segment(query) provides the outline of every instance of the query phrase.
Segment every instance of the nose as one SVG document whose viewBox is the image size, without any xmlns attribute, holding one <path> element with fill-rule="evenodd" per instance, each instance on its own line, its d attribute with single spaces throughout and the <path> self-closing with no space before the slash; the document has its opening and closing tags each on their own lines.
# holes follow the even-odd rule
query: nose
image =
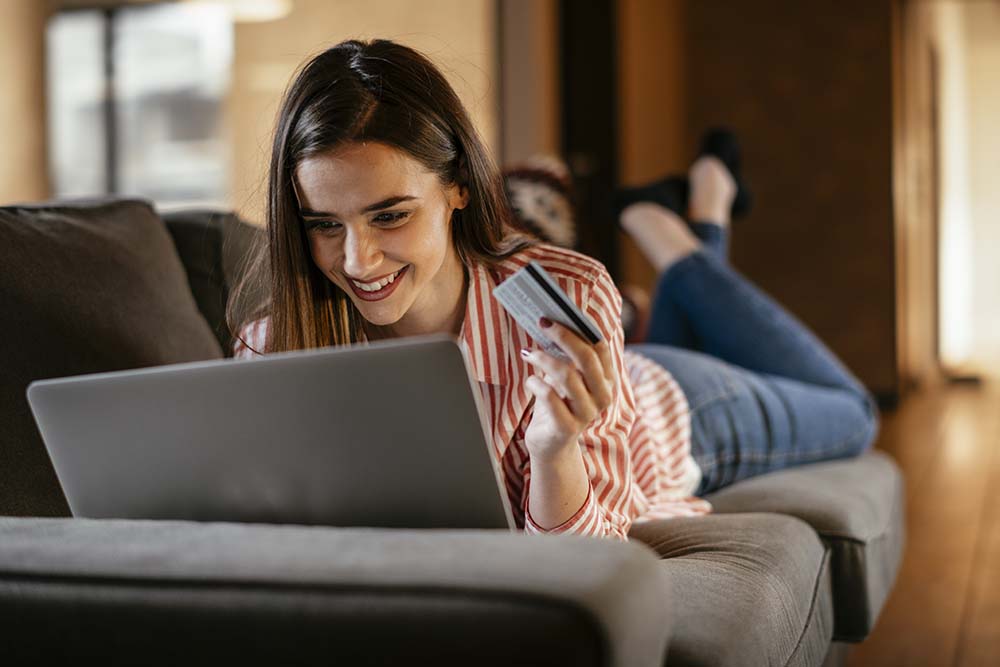
<svg viewBox="0 0 1000 667">
<path fill-rule="evenodd" d="M 345 236 L 344 249 L 344 260 L 343 269 L 346 274 L 356 277 L 366 277 L 373 274 L 382 261 L 383 254 L 380 249 L 377 231 L 370 229 L 366 224 L 354 229 L 348 229 Z"/>
</svg>

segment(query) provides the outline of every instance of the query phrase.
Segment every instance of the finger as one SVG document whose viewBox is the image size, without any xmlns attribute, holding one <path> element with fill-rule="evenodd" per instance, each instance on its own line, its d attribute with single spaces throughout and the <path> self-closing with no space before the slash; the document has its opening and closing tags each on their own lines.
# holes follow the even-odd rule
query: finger
<svg viewBox="0 0 1000 667">
<path fill-rule="evenodd" d="M 609 377 L 605 370 L 603 363 L 594 344 L 589 343 L 572 330 L 558 322 L 552 322 L 551 326 L 545 328 L 546 336 L 550 337 L 570 358 L 582 374 L 587 387 L 592 391 L 600 393 L 602 384 L 601 380 L 607 381 Z"/>
<path fill-rule="evenodd" d="M 596 344 L 592 346 L 601 363 L 605 378 L 612 383 L 614 376 L 614 364 L 612 359 L 611 348 L 608 340 L 604 338 Z"/>
<path fill-rule="evenodd" d="M 568 429 L 574 428 L 577 419 L 563 400 L 552 386 L 536 376 L 529 376 L 525 382 L 525 387 L 535 396 L 536 404 L 544 404 L 556 420 Z"/>
<path fill-rule="evenodd" d="M 603 382 L 600 389 L 593 392 L 597 401 L 599 406 L 602 410 L 610 405 L 613 401 L 613 390 L 616 384 L 616 372 L 611 353 L 610 346 L 605 339 L 594 346 L 594 349 L 601 363 Z"/>
<path fill-rule="evenodd" d="M 570 397 L 578 390 L 586 392 L 587 388 L 579 371 L 571 361 L 553 356 L 540 349 L 524 349 L 521 353 L 522 357 L 535 368 L 541 379 L 549 380 L 551 377 L 551 383 L 564 399 Z"/>
<path fill-rule="evenodd" d="M 580 372 L 571 362 L 554 357 L 541 350 L 528 350 L 521 355 L 540 373 L 541 379 L 553 387 L 562 399 L 568 400 L 568 406 L 578 419 L 585 420 L 588 424 L 599 411 L 598 402 L 587 387 Z"/>
</svg>

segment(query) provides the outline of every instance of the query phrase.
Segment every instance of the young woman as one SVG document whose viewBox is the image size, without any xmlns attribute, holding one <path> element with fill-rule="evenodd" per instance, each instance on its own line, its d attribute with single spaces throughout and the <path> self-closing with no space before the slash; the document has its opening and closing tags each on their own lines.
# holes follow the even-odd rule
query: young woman
<svg viewBox="0 0 1000 667">
<path fill-rule="evenodd" d="M 694 496 L 740 478 L 796 463 L 855 454 L 869 446 L 877 424 L 870 396 L 811 334 L 732 270 L 667 210 L 653 203 L 636 203 L 621 218 L 662 270 L 648 345 L 624 349 L 620 295 L 602 263 L 571 250 L 539 242 L 515 230 L 499 174 L 458 99 L 440 72 L 423 55 L 390 41 L 349 41 L 333 47 L 310 60 L 290 84 L 280 111 L 269 172 L 266 249 L 256 266 L 270 296 L 261 308 L 240 318 L 240 289 L 231 301 L 230 320 L 241 333 L 237 356 L 436 333 L 453 333 L 466 351 L 489 413 L 493 448 L 517 522 L 529 532 L 574 533 L 625 539 L 633 521 L 710 512 L 710 504 Z M 492 289 L 531 260 L 539 262 L 602 330 L 604 341 L 593 346 L 557 323 L 541 322 L 571 359 L 567 362 L 543 353 L 492 297 Z M 725 207 L 726 175 L 717 168 L 692 181 L 692 199 Z M 672 331 L 683 324 L 710 355 L 654 343 L 681 342 Z M 714 239 L 724 234 L 725 216 L 709 217 Z"/>
</svg>

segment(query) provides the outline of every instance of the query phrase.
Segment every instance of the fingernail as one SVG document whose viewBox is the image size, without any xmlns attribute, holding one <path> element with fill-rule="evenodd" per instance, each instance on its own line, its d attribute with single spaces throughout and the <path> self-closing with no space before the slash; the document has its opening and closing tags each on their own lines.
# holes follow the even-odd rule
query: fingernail
<svg viewBox="0 0 1000 667">
<path fill-rule="evenodd" d="M 540 326 L 544 328 L 548 328 L 548 327 L 552 326 L 552 322 L 547 318 L 543 316 L 540 320 Z"/>
<path fill-rule="evenodd" d="M 530 352 L 527 348 L 522 348 L 520 351 L 521 356 L 524 358 L 528 358 L 530 356 Z"/>
</svg>

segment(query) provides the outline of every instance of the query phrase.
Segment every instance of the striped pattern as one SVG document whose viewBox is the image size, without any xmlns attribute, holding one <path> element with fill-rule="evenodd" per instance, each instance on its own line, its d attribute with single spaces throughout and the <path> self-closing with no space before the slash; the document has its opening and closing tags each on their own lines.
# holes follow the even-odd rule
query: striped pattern
<svg viewBox="0 0 1000 667">
<path fill-rule="evenodd" d="M 466 315 L 459 341 L 479 387 L 490 422 L 493 448 L 517 525 L 530 533 L 569 533 L 625 539 L 632 522 L 707 513 L 712 509 L 706 501 L 690 497 L 700 480 L 700 472 L 690 453 L 690 418 L 687 401 L 672 376 L 652 360 L 625 349 L 621 318 L 622 298 L 602 263 L 581 253 L 542 243 L 524 250 L 494 267 L 478 266 L 471 270 Z M 576 513 L 560 526 L 544 530 L 533 521 L 527 506 L 531 477 L 530 461 L 523 436 L 533 414 L 534 398 L 523 384 L 536 370 L 520 357 L 519 349 L 537 347 L 529 336 L 492 297 L 492 289 L 532 260 L 540 263 L 566 293 L 592 318 L 610 344 L 617 381 L 613 388 L 613 402 L 581 435 L 580 444 L 591 483 L 586 501 Z M 245 337 L 256 350 L 262 349 L 266 323 L 259 320 L 243 331 Z M 254 353 L 238 342 L 234 356 L 251 357 Z"/>
</svg>

